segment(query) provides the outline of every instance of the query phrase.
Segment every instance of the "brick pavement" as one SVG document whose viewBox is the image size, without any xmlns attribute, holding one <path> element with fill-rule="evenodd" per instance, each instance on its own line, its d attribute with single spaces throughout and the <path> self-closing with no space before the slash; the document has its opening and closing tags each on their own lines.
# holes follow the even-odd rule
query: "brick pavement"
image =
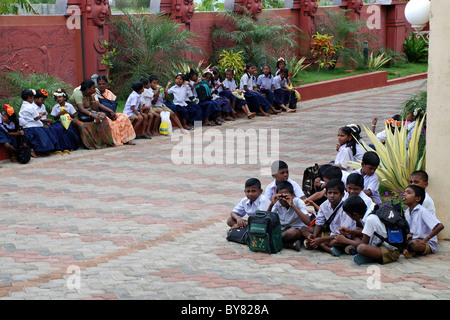
<svg viewBox="0 0 450 320">
<path fill-rule="evenodd" d="M 246 164 L 173 164 L 172 150 L 182 142 L 166 137 L 157 137 L 151 140 L 137 140 L 137 145 L 92 151 L 79 150 L 70 155 L 33 159 L 28 165 L 16 165 L 3 160 L 0 172 L 1 213 L 0 225 L 0 299 L 44 299 L 67 300 L 96 299 L 217 300 L 382 299 L 450 299 L 449 264 L 450 242 L 441 240 L 437 254 L 408 260 L 402 257 L 397 262 L 387 265 L 376 265 L 374 269 L 356 265 L 350 256 L 334 257 L 324 253 L 303 250 L 299 253 L 286 249 L 275 255 L 252 253 L 247 247 L 225 241 L 226 218 L 232 208 L 243 196 L 243 183 L 249 177 L 259 177 L 265 187 L 273 178 L 264 174 L 259 163 L 251 164 L 248 158 Z M 384 119 L 396 113 L 403 101 L 422 88 L 423 80 L 404 84 L 299 103 L 298 113 L 229 122 L 213 131 L 203 129 L 203 149 L 207 154 L 210 144 L 204 136 L 208 133 L 221 133 L 226 137 L 226 129 L 278 129 L 280 137 L 280 157 L 290 165 L 290 178 L 300 182 L 305 167 L 334 159 L 337 128 L 348 123 L 370 124 L 374 116 Z M 380 272 L 380 288 L 370 288 L 374 270 Z"/>
</svg>

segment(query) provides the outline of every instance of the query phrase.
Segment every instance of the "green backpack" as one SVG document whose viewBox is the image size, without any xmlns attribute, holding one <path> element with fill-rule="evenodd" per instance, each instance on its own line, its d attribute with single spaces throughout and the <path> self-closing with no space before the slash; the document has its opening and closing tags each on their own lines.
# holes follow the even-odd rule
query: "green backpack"
<svg viewBox="0 0 450 320">
<path fill-rule="evenodd" d="M 247 244 L 250 250 L 254 252 L 273 253 L 279 252 L 283 247 L 281 232 L 281 227 L 279 217 L 277 213 L 265 211 L 257 211 L 248 217 L 248 232 Z"/>
</svg>

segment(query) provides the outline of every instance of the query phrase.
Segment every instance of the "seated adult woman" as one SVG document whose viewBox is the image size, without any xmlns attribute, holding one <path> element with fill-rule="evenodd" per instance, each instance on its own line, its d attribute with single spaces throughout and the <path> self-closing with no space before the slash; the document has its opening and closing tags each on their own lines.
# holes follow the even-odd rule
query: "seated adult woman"
<svg viewBox="0 0 450 320">
<path fill-rule="evenodd" d="M 81 145 L 88 149 L 99 149 L 116 146 L 115 145 L 114 141 L 106 115 L 98 112 L 98 107 L 99 103 L 95 100 L 96 89 L 95 84 L 92 80 L 88 79 L 83 81 L 79 87 L 74 89 L 73 93 L 69 100 L 69 101 L 75 108 L 77 112 L 73 121 L 80 135 Z"/>
<path fill-rule="evenodd" d="M 123 113 L 117 113 L 105 105 L 102 104 L 102 102 L 106 104 L 107 102 L 116 100 L 116 96 L 109 90 L 107 89 L 108 83 L 107 77 L 102 75 L 97 78 L 96 100 L 99 104 L 98 107 L 101 111 L 110 116 L 107 119 L 114 140 L 115 146 L 120 146 L 126 144 L 135 145 L 132 141 L 136 136 L 133 126 L 128 116 Z"/>
</svg>

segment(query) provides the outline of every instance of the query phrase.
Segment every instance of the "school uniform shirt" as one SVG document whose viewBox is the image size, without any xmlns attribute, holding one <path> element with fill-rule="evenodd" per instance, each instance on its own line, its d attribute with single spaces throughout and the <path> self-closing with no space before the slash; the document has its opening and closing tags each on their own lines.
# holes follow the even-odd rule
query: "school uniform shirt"
<svg viewBox="0 0 450 320">
<path fill-rule="evenodd" d="M 153 105 L 155 107 L 162 107 L 163 105 L 164 93 L 160 93 L 157 100 Z M 150 88 L 150 90 L 152 90 L 154 96 L 156 94 L 155 90 L 154 90 Z M 158 88 L 157 90 L 159 90 Z"/>
<path fill-rule="evenodd" d="M 409 207 L 405 211 L 405 218 L 408 223 L 410 228 L 410 232 L 412 235 L 412 239 L 422 239 L 426 238 L 437 224 L 441 223 L 429 210 L 422 206 L 423 205 L 418 204 L 414 209 L 410 211 Z M 437 248 L 437 236 L 435 236 L 427 242 L 429 245 L 433 253 Z"/>
<path fill-rule="evenodd" d="M 254 212 L 259 211 L 267 211 L 271 201 L 266 197 L 262 194 L 252 203 L 250 201 L 247 197 L 243 198 L 235 207 L 233 210 L 238 216 L 243 217 L 246 215 L 251 216 Z"/>
<path fill-rule="evenodd" d="M 247 86 L 247 90 L 248 90 L 252 91 L 255 86 L 256 88 L 256 79 L 254 76 L 250 76 L 248 75 L 250 74 L 246 73 L 241 77 L 240 84 L 240 90 L 245 91 L 243 86 Z"/>
<path fill-rule="evenodd" d="M 184 84 L 180 86 L 176 85 L 175 85 L 168 89 L 168 94 L 173 94 L 173 104 L 180 106 L 185 106 L 187 105 L 186 101 L 188 98 L 190 91 L 190 86 Z"/>
<path fill-rule="evenodd" d="M 150 88 L 144 88 L 144 92 L 141 95 L 141 101 L 144 106 L 150 107 L 151 110 L 152 108 L 152 102 L 154 95 L 153 90 Z"/>
<path fill-rule="evenodd" d="M 192 86 L 191 89 L 192 96 L 196 98 L 198 97 L 197 94 L 196 90 L 194 84 L 195 86 L 195 81 L 191 80 L 189 81 L 191 86 Z"/>
<path fill-rule="evenodd" d="M 353 153 L 352 149 L 344 144 L 345 145 L 341 145 L 336 156 L 335 160 L 335 164 L 338 164 L 343 167 L 346 171 L 353 170 L 353 169 L 346 164 L 349 161 L 353 161 Z"/>
<path fill-rule="evenodd" d="M 45 105 L 43 104 L 40 105 L 42 106 L 39 106 L 33 102 L 33 106 L 34 105 L 38 112 L 39 113 L 43 112 L 47 112 L 46 109 Z M 44 120 L 47 119 L 46 113 L 45 115 L 41 116 L 40 120 Z"/>
<path fill-rule="evenodd" d="M 19 116 L 22 120 L 22 122 L 23 128 L 42 127 L 43 127 L 43 123 L 39 120 L 33 120 L 40 115 L 34 103 L 30 103 L 26 101 L 23 101 L 22 105 L 19 112 Z"/>
<path fill-rule="evenodd" d="M 435 208 L 434 202 L 427 192 L 425 192 L 425 196 L 424 200 L 422 204 L 422 206 L 426 208 L 436 217 Z"/>
<path fill-rule="evenodd" d="M 286 78 L 284 79 L 282 79 L 280 75 L 276 75 L 273 80 L 273 84 L 274 90 L 277 90 L 283 88 L 287 88 L 287 82 Z"/>
<path fill-rule="evenodd" d="M 353 160 L 359 162 L 361 161 L 364 154 L 366 152 L 362 146 L 358 143 L 356 143 L 356 153 L 353 158 Z"/>
<path fill-rule="evenodd" d="M 273 81 L 274 77 L 272 75 L 266 76 L 265 74 L 261 74 L 257 79 L 257 85 L 261 87 L 268 88 L 266 89 L 272 90 Z"/>
<path fill-rule="evenodd" d="M 370 197 L 374 200 L 376 204 L 380 204 L 381 202 L 380 196 L 379 193 L 379 181 L 377 176 L 374 172 L 371 176 L 367 175 L 363 175 L 364 183 L 364 190 L 371 190 L 372 194 Z M 362 168 L 354 171 L 352 172 L 362 175 Z"/>
<path fill-rule="evenodd" d="M 362 190 L 359 195 L 363 200 L 367 207 L 367 208 L 366 212 L 364 216 L 361 220 L 364 227 L 367 218 L 374 209 L 375 208 L 375 204 L 372 199 L 372 198 L 366 195 Z"/>
<path fill-rule="evenodd" d="M 67 102 L 66 102 L 64 106 L 66 110 L 70 115 L 74 115 L 76 112 L 76 111 L 73 105 Z M 52 116 L 56 117 L 61 111 L 61 106 L 58 102 L 52 109 L 51 114 Z"/>
<path fill-rule="evenodd" d="M 282 229 L 285 229 L 286 227 L 299 228 L 306 226 L 292 207 L 287 208 L 282 205 L 278 200 L 273 206 L 271 211 L 277 213 L 279 216 L 280 222 Z M 305 204 L 300 198 L 294 197 L 293 204 L 303 213 L 308 215 L 307 209 Z"/>
<path fill-rule="evenodd" d="M 345 227 L 352 230 L 356 230 L 356 222 L 349 217 L 343 210 L 343 206 L 341 205 L 336 214 L 334 218 L 329 225 L 330 229 L 330 235 L 335 235 L 340 233 L 338 229 L 341 227 Z M 321 204 L 317 213 L 316 220 L 315 224 L 318 225 L 323 226 L 335 210 L 331 206 L 330 202 L 327 200 Z M 343 199 L 340 201 L 342 202 L 345 200 Z"/>
<path fill-rule="evenodd" d="M 231 81 L 227 79 L 226 79 L 222 82 L 225 88 L 231 91 L 235 91 L 237 89 L 237 85 L 235 80 L 233 79 L 231 79 Z"/>
<path fill-rule="evenodd" d="M 133 106 L 138 113 L 139 113 L 140 98 L 140 94 L 139 94 L 135 91 L 133 91 L 129 96 L 127 99 L 123 112 L 125 114 L 129 117 L 135 114 L 131 108 Z"/>
<path fill-rule="evenodd" d="M 274 181 L 267 186 L 264 195 L 269 199 L 271 199 L 276 192 L 277 188 L 276 181 L 274 178 Z M 304 193 L 298 183 L 295 182 L 289 178 L 286 181 L 292 184 L 294 191 L 294 196 L 300 198 L 304 196 Z"/>
<path fill-rule="evenodd" d="M 363 234 L 367 235 L 370 239 L 368 244 L 372 246 L 378 246 L 380 245 L 392 249 L 396 249 L 396 248 L 383 241 L 378 237 L 374 234 L 376 233 L 384 238 L 387 238 L 387 232 L 386 227 L 376 214 L 372 214 L 367 217 L 362 232 Z"/>
</svg>

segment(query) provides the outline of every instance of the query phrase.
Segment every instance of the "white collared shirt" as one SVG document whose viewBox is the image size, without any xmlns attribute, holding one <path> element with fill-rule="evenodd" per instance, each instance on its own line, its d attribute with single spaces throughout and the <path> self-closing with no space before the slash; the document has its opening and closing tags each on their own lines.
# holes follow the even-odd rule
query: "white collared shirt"
<svg viewBox="0 0 450 320">
<path fill-rule="evenodd" d="M 274 181 L 267 186 L 264 195 L 269 199 L 273 198 L 272 197 L 276 192 L 277 187 L 275 178 Z M 288 182 L 292 184 L 294 191 L 294 196 L 300 198 L 304 196 L 304 193 L 299 184 L 288 178 L 287 181 Z"/>
<path fill-rule="evenodd" d="M 381 202 L 381 201 L 378 189 L 379 189 L 379 182 L 376 173 L 375 173 L 370 176 L 368 175 L 363 175 L 364 183 L 364 190 L 371 190 L 372 194 L 370 197 L 378 204 L 382 203 Z M 362 175 L 362 168 L 354 171 L 352 172 Z"/>
<path fill-rule="evenodd" d="M 66 102 L 64 106 L 69 114 L 73 116 L 76 112 L 76 111 L 72 104 Z M 55 117 L 61 112 L 61 107 L 59 103 L 58 103 L 52 108 L 51 115 Z"/>
<path fill-rule="evenodd" d="M 356 222 L 349 217 L 343 210 L 343 206 L 341 205 L 334 218 L 329 225 L 330 229 L 330 234 L 333 235 L 340 234 L 338 229 L 341 227 L 345 227 L 352 230 L 356 230 Z M 335 210 L 331 206 L 330 202 L 327 200 L 319 206 L 319 210 L 316 217 L 316 225 L 323 226 Z M 341 201 L 344 201 L 344 197 Z"/>
<path fill-rule="evenodd" d="M 436 225 L 440 223 L 440 222 L 429 210 L 422 206 L 423 205 L 418 204 L 411 212 L 408 207 L 405 211 L 405 218 L 408 223 L 410 228 L 410 232 L 412 235 L 412 239 L 423 239 L 427 237 L 431 232 Z M 433 253 L 437 248 L 437 236 L 435 236 L 428 241 Z"/>
<path fill-rule="evenodd" d="M 376 233 L 382 237 L 387 239 L 387 232 L 386 227 L 376 214 L 370 214 L 366 219 L 362 233 L 366 235 L 370 238 L 369 245 L 374 246 L 378 246 L 381 242 L 381 245 L 392 249 L 397 249 L 386 242 L 384 242 L 377 236 L 374 234 Z"/>
<path fill-rule="evenodd" d="M 21 124 L 24 128 L 39 127 L 43 127 L 43 123 L 39 120 L 33 120 L 40 115 L 34 103 L 30 103 L 26 101 L 23 101 L 22 105 L 19 112 L 19 116 L 21 120 Z"/>
<path fill-rule="evenodd" d="M 300 228 L 306 226 L 292 207 L 287 208 L 282 205 L 278 200 L 272 207 L 272 211 L 279 215 L 280 222 L 282 229 L 287 228 L 285 227 Z M 294 197 L 293 203 L 300 211 L 306 215 L 308 215 L 307 209 L 305 204 L 300 198 Z"/>
<path fill-rule="evenodd" d="M 267 211 L 268 208 L 270 204 L 270 199 L 266 198 L 262 193 L 252 204 L 250 201 L 247 197 L 244 198 L 234 207 L 233 212 L 237 214 L 238 216 L 243 217 L 246 215 L 251 216 L 254 212 L 259 211 Z"/>
</svg>

